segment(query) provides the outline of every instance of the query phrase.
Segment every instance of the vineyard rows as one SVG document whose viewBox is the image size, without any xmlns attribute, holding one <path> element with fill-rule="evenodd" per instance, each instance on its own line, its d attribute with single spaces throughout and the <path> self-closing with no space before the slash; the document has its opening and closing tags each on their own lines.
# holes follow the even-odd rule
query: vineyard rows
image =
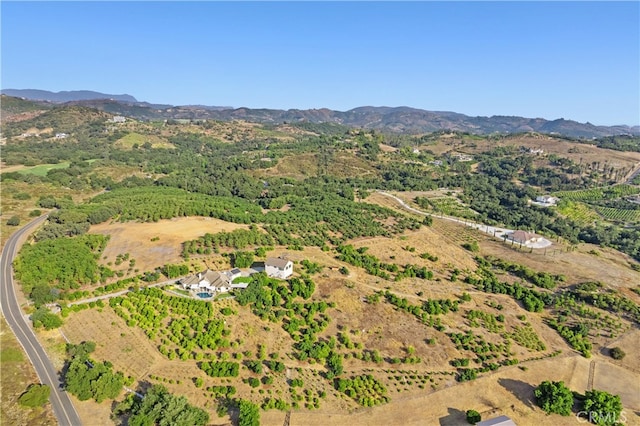
<svg viewBox="0 0 640 426">
<path fill-rule="evenodd" d="M 622 222 L 640 222 L 640 210 L 620 209 L 605 207 L 598 207 L 597 209 L 598 213 L 606 219 Z"/>
<path fill-rule="evenodd" d="M 556 196 L 563 200 L 578 201 L 583 201 L 587 202 L 592 201 L 596 201 L 604 199 L 613 199 L 640 193 L 640 188 L 630 185 L 618 185 L 614 186 L 611 186 L 599 188 L 594 188 L 583 190 L 567 191 L 563 191 L 555 193 Z"/>
</svg>

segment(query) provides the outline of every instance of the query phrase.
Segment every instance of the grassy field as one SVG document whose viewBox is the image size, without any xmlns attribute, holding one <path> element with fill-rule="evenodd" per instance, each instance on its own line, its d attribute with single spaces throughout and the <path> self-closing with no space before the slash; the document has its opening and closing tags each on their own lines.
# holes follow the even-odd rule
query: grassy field
<svg viewBox="0 0 640 426">
<path fill-rule="evenodd" d="M 0 366 L 1 372 L 0 391 L 1 397 L 0 408 L 0 425 L 27 426 L 55 425 L 56 423 L 50 404 L 46 404 L 43 408 L 29 408 L 21 407 L 17 402 L 18 398 L 26 389 L 29 384 L 39 383 L 37 376 L 23 350 L 5 321 L 4 316 L 0 320 Z"/>
<path fill-rule="evenodd" d="M 174 148 L 176 147 L 165 139 L 155 135 L 143 135 L 139 133 L 132 132 L 121 138 L 114 143 L 114 146 L 121 148 L 128 149 L 133 149 L 134 146 L 142 147 L 146 143 L 150 143 L 153 148 Z"/>
<path fill-rule="evenodd" d="M 31 174 L 42 177 L 46 175 L 50 170 L 59 169 L 64 169 L 70 166 L 70 162 L 63 162 L 55 164 L 44 164 L 30 167 L 24 166 L 14 166 L 4 167 L 1 172 L 7 172 L 16 171 L 22 174 Z"/>
<path fill-rule="evenodd" d="M 92 233 L 110 235 L 110 239 L 103 254 L 102 263 L 107 264 L 115 262 L 118 255 L 129 253 L 131 259 L 135 259 L 135 268 L 141 271 L 149 271 L 168 263 L 182 263 L 182 242 L 195 239 L 207 233 L 228 232 L 237 229 L 248 229 L 247 225 L 237 224 L 211 218 L 197 217 L 185 217 L 151 223 L 142 223 L 132 222 L 122 223 L 116 222 L 112 223 L 108 222 L 92 226 L 88 232 Z M 124 262 L 121 266 L 109 265 L 115 270 L 126 270 L 129 262 Z"/>
</svg>

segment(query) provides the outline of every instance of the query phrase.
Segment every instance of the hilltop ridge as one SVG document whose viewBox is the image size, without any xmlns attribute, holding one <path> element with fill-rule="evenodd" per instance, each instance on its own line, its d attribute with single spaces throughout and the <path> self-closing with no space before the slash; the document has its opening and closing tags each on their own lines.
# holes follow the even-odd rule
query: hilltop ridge
<svg viewBox="0 0 640 426">
<path fill-rule="evenodd" d="M 443 131 L 455 131 L 476 134 L 489 134 L 496 133 L 505 134 L 534 132 L 561 135 L 578 138 L 594 138 L 619 135 L 640 135 L 640 126 L 619 125 L 611 126 L 602 126 L 560 118 L 552 120 L 541 118 L 496 115 L 488 117 L 484 116 L 473 116 L 447 111 L 430 111 L 404 106 L 395 107 L 381 106 L 362 106 L 346 111 L 337 111 L 326 108 L 312 109 L 279 109 L 193 105 L 176 106 L 167 104 L 155 104 L 137 101 L 132 95 L 108 95 L 97 92 L 85 91 L 60 92 L 56 94 L 47 91 L 6 89 L 1 92 L 6 95 L 17 96 L 27 99 L 84 106 L 141 120 L 169 120 L 173 119 L 230 121 L 241 120 L 266 124 L 280 124 L 290 122 L 333 123 L 347 126 L 401 134 L 416 134 Z"/>
</svg>

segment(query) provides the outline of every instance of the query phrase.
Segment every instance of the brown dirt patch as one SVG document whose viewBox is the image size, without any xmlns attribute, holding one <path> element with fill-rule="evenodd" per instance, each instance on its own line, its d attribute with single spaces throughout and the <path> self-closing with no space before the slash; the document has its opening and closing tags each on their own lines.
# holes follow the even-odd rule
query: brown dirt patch
<svg viewBox="0 0 640 426">
<path fill-rule="evenodd" d="M 207 233 L 228 232 L 237 229 L 247 229 L 248 225 L 242 225 L 211 218 L 199 217 L 186 217 L 150 223 L 126 222 L 128 223 L 110 222 L 92 226 L 89 232 L 96 234 L 110 235 L 110 239 L 103 254 L 102 263 L 115 262 L 116 257 L 120 254 L 130 253 L 130 259 L 136 259 L 135 267 L 141 271 L 152 270 L 167 263 L 181 263 L 182 242 L 195 239 Z M 121 267 L 125 269 L 129 262 L 124 262 Z M 150 240 L 158 237 L 157 241 Z"/>
</svg>

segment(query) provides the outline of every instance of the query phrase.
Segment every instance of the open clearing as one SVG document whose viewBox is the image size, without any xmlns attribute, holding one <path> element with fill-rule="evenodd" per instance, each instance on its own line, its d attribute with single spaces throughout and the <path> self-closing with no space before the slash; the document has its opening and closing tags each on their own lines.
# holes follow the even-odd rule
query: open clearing
<svg viewBox="0 0 640 426">
<path fill-rule="evenodd" d="M 184 217 L 150 223 L 127 222 L 129 223 L 110 222 L 92 226 L 89 232 L 96 234 L 110 235 L 110 239 L 103 254 L 103 263 L 113 262 L 119 254 L 129 253 L 130 257 L 136 260 L 136 267 L 142 271 L 152 270 L 167 263 L 179 263 L 183 261 L 181 256 L 182 250 L 181 244 L 185 241 L 195 239 L 207 233 L 228 232 L 238 229 L 248 229 L 248 225 L 236 224 L 212 218 L 198 217 Z M 155 242 L 150 240 L 158 238 Z"/>
</svg>

